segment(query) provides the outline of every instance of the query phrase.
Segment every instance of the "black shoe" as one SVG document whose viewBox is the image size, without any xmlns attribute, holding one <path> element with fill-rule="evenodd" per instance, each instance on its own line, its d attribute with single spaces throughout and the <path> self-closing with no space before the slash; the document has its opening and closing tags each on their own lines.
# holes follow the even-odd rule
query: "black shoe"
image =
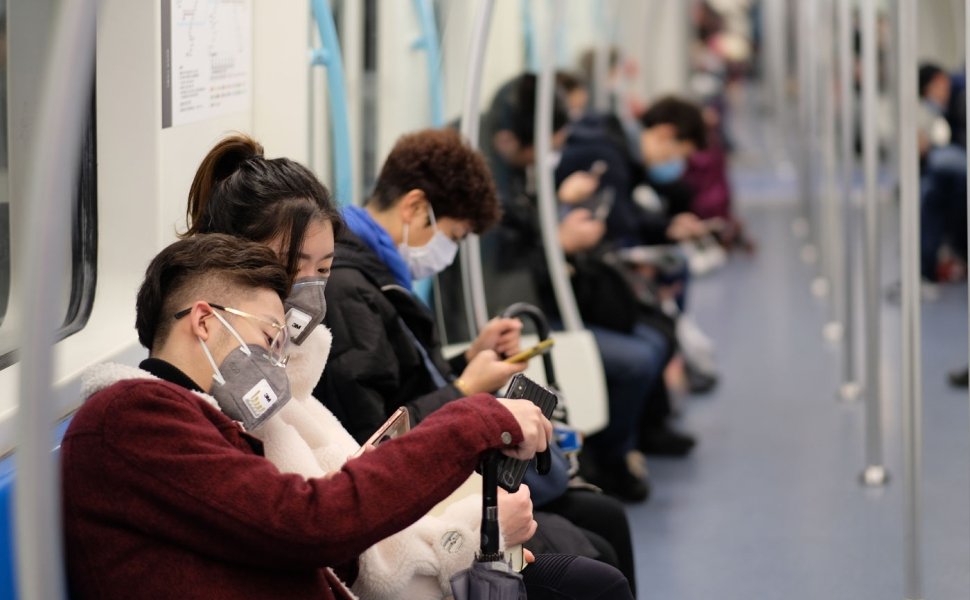
<svg viewBox="0 0 970 600">
<path fill-rule="evenodd" d="M 642 502 L 648 499 L 651 491 L 649 480 L 645 477 L 639 477 L 628 469 L 626 461 L 622 460 L 608 463 L 601 463 L 584 454 L 581 461 L 581 476 L 588 482 L 600 488 L 603 492 L 626 502 Z"/>
<path fill-rule="evenodd" d="M 646 455 L 674 457 L 683 457 L 690 453 L 696 443 L 695 438 L 687 434 L 676 431 L 667 427 L 661 427 L 642 430 L 639 445 L 639 449 Z"/>
<path fill-rule="evenodd" d="M 707 374 L 689 367 L 686 370 L 686 374 L 689 392 L 696 395 L 710 393 L 718 383 L 717 375 Z"/>
<path fill-rule="evenodd" d="M 967 388 L 970 383 L 970 369 L 964 368 L 957 371 L 953 371 L 948 374 L 948 379 L 950 384 L 955 387 Z"/>
</svg>

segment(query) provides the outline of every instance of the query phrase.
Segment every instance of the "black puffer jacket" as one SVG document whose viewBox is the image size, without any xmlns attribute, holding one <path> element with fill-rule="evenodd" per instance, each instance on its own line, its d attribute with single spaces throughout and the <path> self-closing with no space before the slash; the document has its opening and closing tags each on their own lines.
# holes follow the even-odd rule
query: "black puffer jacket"
<svg viewBox="0 0 970 600">
<path fill-rule="evenodd" d="M 327 309 L 325 324 L 333 331 L 333 345 L 326 369 L 313 394 L 330 409 L 361 444 L 401 405 L 408 407 L 413 426 L 448 402 L 462 396 L 452 384 L 438 389 L 415 342 L 420 342 L 444 379 L 449 382 L 465 368 L 464 356 L 460 354 L 449 363 L 442 356 L 432 313 L 408 290 L 400 286 L 378 255 L 346 228 L 338 235 L 332 273 L 326 289 Z"/>
</svg>

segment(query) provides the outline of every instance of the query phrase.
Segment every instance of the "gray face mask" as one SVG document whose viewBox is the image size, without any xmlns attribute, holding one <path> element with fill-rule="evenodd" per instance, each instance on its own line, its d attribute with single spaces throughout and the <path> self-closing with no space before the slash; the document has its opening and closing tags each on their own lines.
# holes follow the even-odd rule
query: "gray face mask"
<svg viewBox="0 0 970 600">
<path fill-rule="evenodd" d="M 289 340 L 295 344 L 300 345 L 323 320 L 326 313 L 326 306 L 325 290 L 327 279 L 320 277 L 297 279 L 292 288 L 291 293 L 284 303 L 286 311 L 286 324 L 289 330 Z"/>
<path fill-rule="evenodd" d="M 213 369 L 214 384 L 210 393 L 216 400 L 222 412 L 232 419 L 241 423 L 246 431 L 255 430 L 286 404 L 291 398 L 288 378 L 284 367 L 275 365 L 267 351 L 259 346 L 249 347 L 223 317 L 216 312 L 215 316 L 240 343 L 218 366 L 204 341 L 199 337 L 200 343 Z"/>
</svg>

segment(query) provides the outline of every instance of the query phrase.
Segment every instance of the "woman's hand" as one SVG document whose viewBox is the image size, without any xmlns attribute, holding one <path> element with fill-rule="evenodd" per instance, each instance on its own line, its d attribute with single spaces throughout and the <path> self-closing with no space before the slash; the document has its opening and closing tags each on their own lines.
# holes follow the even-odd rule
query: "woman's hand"
<svg viewBox="0 0 970 600">
<path fill-rule="evenodd" d="M 508 356 L 520 352 L 520 341 L 523 324 L 520 320 L 513 318 L 493 318 L 482 329 L 478 336 L 466 351 L 465 356 L 470 363 L 482 350 L 492 350 L 500 356 Z"/>
<path fill-rule="evenodd" d="M 501 534 L 507 547 L 525 543 L 536 533 L 537 523 L 533 517 L 533 507 L 530 490 L 527 485 L 522 484 L 516 493 L 510 493 L 500 487 L 498 491 L 498 515 Z"/>
<path fill-rule="evenodd" d="M 493 392 L 505 385 L 512 376 L 526 369 L 528 363 L 508 363 L 501 360 L 494 350 L 481 350 L 468 364 L 454 385 L 466 396 L 482 392 Z"/>
</svg>

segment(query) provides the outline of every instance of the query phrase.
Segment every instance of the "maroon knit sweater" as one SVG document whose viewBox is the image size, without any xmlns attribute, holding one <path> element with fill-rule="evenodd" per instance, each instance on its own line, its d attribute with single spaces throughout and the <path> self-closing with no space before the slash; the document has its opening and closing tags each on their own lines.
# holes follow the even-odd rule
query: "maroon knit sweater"
<svg viewBox="0 0 970 600">
<path fill-rule="evenodd" d="M 91 396 L 74 418 L 62 444 L 63 503 L 67 561 L 72 598 L 313 598 L 336 599 L 348 597 L 325 567 L 331 567 L 349 584 L 356 576 L 356 557 L 369 546 L 411 524 L 460 485 L 474 469 L 483 450 L 502 447 L 502 432 L 510 432 L 515 445 L 523 436 L 512 415 L 487 394 L 448 403 L 408 434 L 354 460 L 325 480 L 282 474 L 262 455 L 261 444 L 215 408 L 183 387 L 163 381 L 133 379 L 122 381 Z"/>
</svg>

